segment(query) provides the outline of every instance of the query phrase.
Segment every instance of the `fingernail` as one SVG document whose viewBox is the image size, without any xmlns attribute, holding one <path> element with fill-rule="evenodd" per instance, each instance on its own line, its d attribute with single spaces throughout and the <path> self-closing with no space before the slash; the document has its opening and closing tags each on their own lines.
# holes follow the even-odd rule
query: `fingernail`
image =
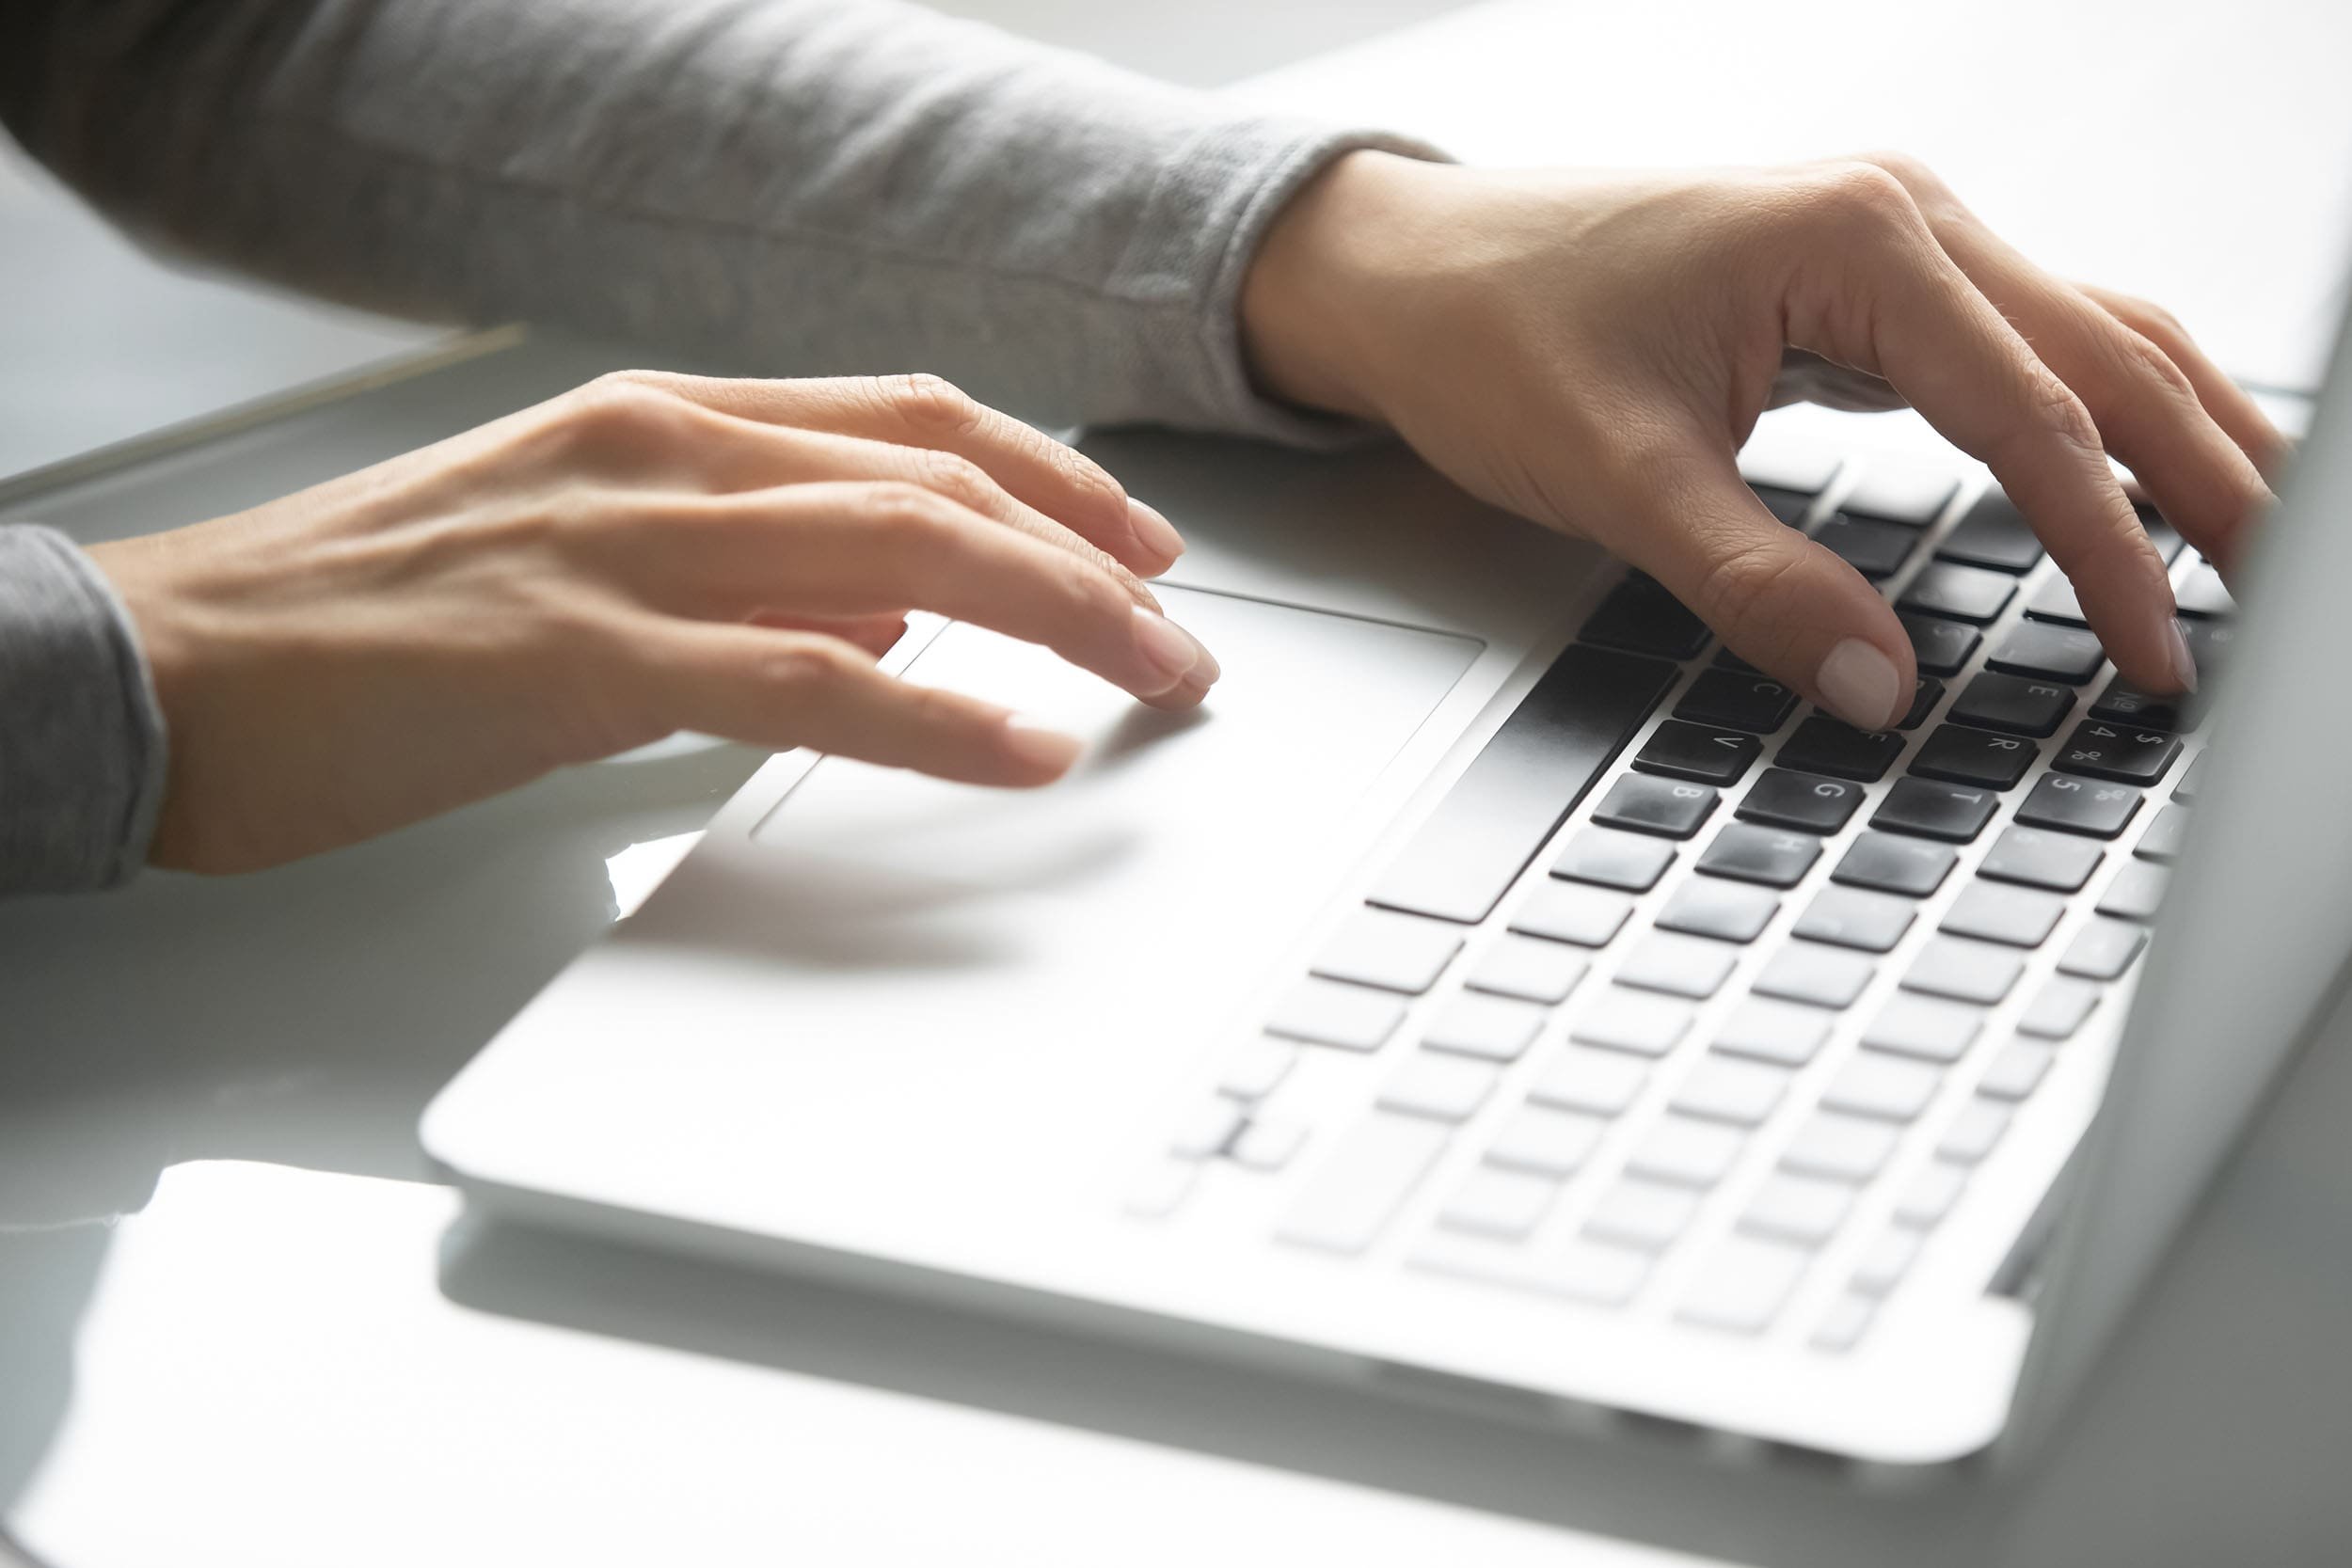
<svg viewBox="0 0 2352 1568">
<path fill-rule="evenodd" d="M 2175 619 L 2168 618 L 2167 625 L 2169 636 L 2172 674 L 2183 691 L 2193 693 L 2198 689 L 2199 678 L 2196 663 L 2180 623 Z"/>
<path fill-rule="evenodd" d="M 1213 681 L 1218 673 L 1215 661 L 1190 634 L 1157 613 L 1137 605 L 1134 610 L 1136 642 L 1149 664 L 1173 685 L 1203 665 L 1207 678 Z"/>
<path fill-rule="evenodd" d="M 1904 695 L 1895 663 L 1874 645 L 1863 639 L 1847 638 L 1836 644 L 1820 665 L 1815 685 L 1823 705 L 1847 722 L 1859 729 L 1876 731 L 1888 728 L 1901 716 Z"/>
<path fill-rule="evenodd" d="M 1186 547 L 1180 534 L 1165 515 L 1147 503 L 1130 497 L 1128 501 L 1131 529 L 1140 545 L 1157 556 L 1171 562 L 1183 555 Z"/>
<path fill-rule="evenodd" d="M 1009 715 L 1004 723 L 1003 743 L 1008 752 L 1024 764 L 1058 772 L 1064 770 L 1074 761 L 1082 748 L 1078 739 L 1018 714 Z"/>
</svg>

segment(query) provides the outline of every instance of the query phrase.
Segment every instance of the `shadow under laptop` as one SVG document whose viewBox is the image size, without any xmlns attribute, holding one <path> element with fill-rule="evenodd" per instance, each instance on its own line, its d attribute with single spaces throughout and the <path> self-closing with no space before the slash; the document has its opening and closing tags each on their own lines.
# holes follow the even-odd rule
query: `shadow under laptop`
<svg viewBox="0 0 2352 1568">
<path fill-rule="evenodd" d="M 1963 1468 L 1932 1484 L 1872 1492 L 1829 1463 L 1755 1450 L 1728 1455 L 1679 1425 L 1626 1418 L 1592 1433 L 1450 1403 L 1444 1387 L 1406 1393 L 1295 1377 L 1116 1339 L 516 1223 L 469 1212 L 444 1234 L 439 1285 L 450 1301 L 476 1310 L 1113 1435 L 1767 1568 L 1864 1560 L 1935 1568 L 1989 1560 L 2003 1497 L 1990 1475 Z"/>
</svg>

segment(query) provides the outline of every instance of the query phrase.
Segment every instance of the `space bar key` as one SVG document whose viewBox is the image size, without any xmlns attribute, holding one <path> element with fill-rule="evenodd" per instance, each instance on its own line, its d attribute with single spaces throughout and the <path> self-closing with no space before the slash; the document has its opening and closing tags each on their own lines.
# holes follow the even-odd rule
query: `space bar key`
<svg viewBox="0 0 2352 1568">
<path fill-rule="evenodd" d="M 1373 904 L 1463 923 L 1484 921 L 1550 834 L 1589 791 L 1679 674 L 1673 663 L 1579 643 L 1563 652 L 1490 739 L 1368 895 Z"/>
</svg>

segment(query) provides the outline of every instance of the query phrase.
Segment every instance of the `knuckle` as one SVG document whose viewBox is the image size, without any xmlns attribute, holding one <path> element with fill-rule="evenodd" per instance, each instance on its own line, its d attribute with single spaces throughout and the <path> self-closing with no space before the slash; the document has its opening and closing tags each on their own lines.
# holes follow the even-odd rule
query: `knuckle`
<svg viewBox="0 0 2352 1568">
<path fill-rule="evenodd" d="M 1099 511 L 1106 515 L 1123 513 L 1129 499 L 1122 484 L 1102 467 L 1073 448 L 1041 433 L 1038 437 L 1060 486 L 1071 495 L 1073 504 L 1089 511 Z"/>
<path fill-rule="evenodd" d="M 1817 173 L 1809 204 L 1813 219 L 1848 239 L 1883 233 L 1917 224 L 1919 211 L 1909 190 L 1898 177 L 1877 164 L 1860 158 L 1835 163 Z"/>
<path fill-rule="evenodd" d="M 1915 155 L 1899 150 L 1880 149 L 1856 155 L 1855 162 L 1876 167 L 1891 177 L 1915 198 L 1942 191 L 1944 183 L 1929 165 Z"/>
<path fill-rule="evenodd" d="M 866 485 L 863 496 L 866 525 L 900 546 L 927 546 L 936 542 L 945 521 L 941 498 L 924 486 L 910 482 L 885 481 Z"/>
<path fill-rule="evenodd" d="M 787 705 L 804 703 L 837 684 L 848 672 L 847 649 L 821 638 L 781 639 L 756 655 L 749 676 L 760 687 Z"/>
<path fill-rule="evenodd" d="M 974 430 L 986 416 L 983 406 L 950 382 L 933 373 L 917 372 L 882 379 L 879 385 L 883 402 L 905 425 L 915 432 L 948 436 L 965 435 Z"/>
<path fill-rule="evenodd" d="M 2154 382 L 2177 398 L 2195 399 L 2194 388 L 2188 377 L 2164 347 L 2145 333 L 2126 327 L 2122 331 L 2122 353 L 2132 369 L 2139 375 Z"/>
<path fill-rule="evenodd" d="M 686 406 L 675 395 L 647 378 L 648 372 L 620 372 L 601 376 L 572 392 L 562 404 L 560 424 L 566 434 L 592 442 L 657 438 L 670 432 Z"/>
<path fill-rule="evenodd" d="M 978 464 L 960 454 L 938 449 L 914 449 L 913 463 L 916 483 L 931 492 L 976 510 L 985 510 L 994 501 L 998 486 Z"/>
</svg>

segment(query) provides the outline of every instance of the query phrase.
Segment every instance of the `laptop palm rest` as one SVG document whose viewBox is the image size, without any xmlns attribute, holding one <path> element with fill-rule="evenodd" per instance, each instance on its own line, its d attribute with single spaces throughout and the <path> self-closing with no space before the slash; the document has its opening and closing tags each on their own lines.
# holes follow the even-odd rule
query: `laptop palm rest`
<svg viewBox="0 0 2352 1568">
<path fill-rule="evenodd" d="M 1041 649 L 964 625 L 950 626 L 908 667 L 908 680 L 970 691 L 1084 737 L 1089 748 L 1070 777 L 1041 791 L 988 790 L 832 757 L 817 764 L 746 837 L 705 844 L 632 919 L 550 988 L 451 1089 L 427 1127 L 437 1156 L 472 1177 L 797 1236 L 861 1243 L 1004 1219 L 1004 1205 L 1111 1211 L 1117 1174 L 1150 1153 L 1148 1130 L 1181 1114 L 1171 1087 L 1209 1052 L 1232 1048 L 1239 1006 L 1365 848 L 1366 811 L 1391 812 L 1402 781 L 1367 792 L 1482 651 L 1468 638 L 1171 586 L 1162 600 L 1217 654 L 1226 674 L 1201 710 L 1175 716 L 1149 708 Z"/>
</svg>

